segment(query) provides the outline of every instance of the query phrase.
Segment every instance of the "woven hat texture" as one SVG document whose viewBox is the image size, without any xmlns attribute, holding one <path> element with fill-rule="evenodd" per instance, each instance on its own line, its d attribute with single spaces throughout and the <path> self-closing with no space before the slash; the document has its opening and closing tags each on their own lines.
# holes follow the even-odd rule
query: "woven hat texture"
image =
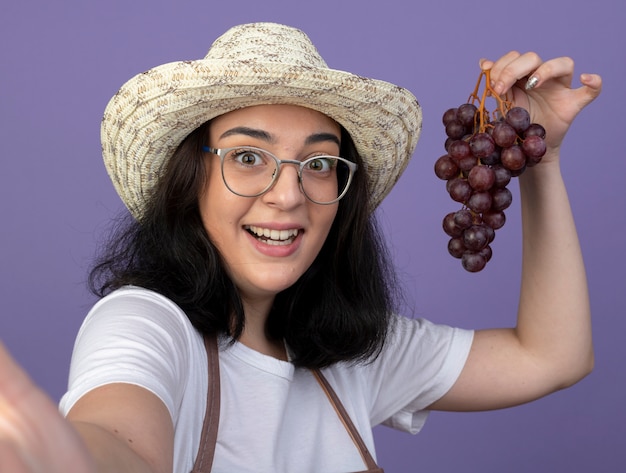
<svg viewBox="0 0 626 473">
<path fill-rule="evenodd" d="M 130 79 L 108 103 L 102 120 L 101 135 L 104 162 L 116 190 L 127 207 L 136 218 L 140 218 L 146 202 L 166 163 L 186 136 L 206 121 L 235 109 L 264 104 L 294 104 L 316 110 L 334 119 L 349 132 L 365 164 L 357 172 L 365 172 L 370 190 L 370 206 L 374 209 L 389 192 L 405 168 L 414 150 L 421 131 L 421 109 L 415 97 L 407 90 L 389 83 L 329 68 L 307 36 L 298 29 L 273 23 L 254 23 L 233 27 L 215 41 L 204 59 L 174 62 L 155 67 Z"/>
</svg>

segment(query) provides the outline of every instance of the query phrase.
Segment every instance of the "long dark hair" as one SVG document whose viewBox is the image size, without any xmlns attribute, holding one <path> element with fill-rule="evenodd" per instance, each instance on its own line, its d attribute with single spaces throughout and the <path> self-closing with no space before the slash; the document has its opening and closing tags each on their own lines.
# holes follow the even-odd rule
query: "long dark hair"
<svg viewBox="0 0 626 473">
<path fill-rule="evenodd" d="M 323 247 L 311 266 L 294 285 L 278 294 L 270 313 L 267 326 L 269 337 L 285 340 L 293 356 L 294 365 L 310 368 L 320 368 L 341 361 L 366 361 L 377 355 L 384 344 L 395 303 L 395 278 L 385 244 L 370 208 L 364 165 L 348 133 L 343 130 L 340 155 L 360 165 L 347 195 L 340 201 L 336 217 Z M 240 296 L 237 289 L 228 275 L 220 253 L 210 240 L 201 220 L 197 202 L 207 176 L 202 152 L 208 133 L 208 122 L 190 134 L 177 149 L 156 186 L 139 221 L 127 216 L 119 221 L 89 275 L 89 285 L 93 293 L 101 297 L 122 286 L 133 285 L 153 290 L 169 298 L 181 307 L 197 330 L 204 334 L 222 331 L 238 339 L 243 332 L 245 317 Z"/>
</svg>

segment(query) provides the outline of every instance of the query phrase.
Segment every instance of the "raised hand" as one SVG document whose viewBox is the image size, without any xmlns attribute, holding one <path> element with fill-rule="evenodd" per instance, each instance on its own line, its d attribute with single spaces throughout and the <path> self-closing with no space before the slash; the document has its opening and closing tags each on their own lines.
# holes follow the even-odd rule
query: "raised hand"
<svg viewBox="0 0 626 473">
<path fill-rule="evenodd" d="M 484 59 L 480 61 L 480 68 L 491 69 L 492 88 L 500 95 L 508 93 L 512 94 L 514 103 L 529 110 L 532 121 L 542 124 L 547 130 L 546 143 L 548 147 L 548 156 L 558 149 L 566 133 L 577 114 L 601 93 L 602 81 L 598 74 L 580 74 L 581 87 L 572 88 L 574 73 L 574 61 L 568 57 L 555 58 L 544 62 L 536 53 L 530 52 L 521 54 L 513 50 L 494 62 Z"/>
</svg>

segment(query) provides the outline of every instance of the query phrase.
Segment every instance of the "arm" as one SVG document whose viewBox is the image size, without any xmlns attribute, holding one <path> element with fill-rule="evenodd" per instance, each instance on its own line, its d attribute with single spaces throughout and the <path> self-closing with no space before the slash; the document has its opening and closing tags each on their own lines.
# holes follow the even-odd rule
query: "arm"
<svg viewBox="0 0 626 473">
<path fill-rule="evenodd" d="M 60 415 L 55 404 L 34 384 L 0 344 L 0 471 L 15 473 L 49 473 L 150 472 L 155 473 L 172 472 L 173 429 L 168 411 L 158 398 L 144 389 L 130 385 L 111 385 L 96 389 L 82 398 L 71 411 L 66 419 Z"/>
<path fill-rule="evenodd" d="M 520 178 L 520 186 L 523 232 L 522 280 L 516 328 L 477 331 L 465 368 L 452 389 L 431 408 L 445 410 L 478 410 L 502 408 L 530 401 L 577 382 L 590 372 L 593 366 L 593 354 L 589 303 L 585 271 L 575 226 L 560 168 L 560 145 L 575 116 L 601 92 L 601 78 L 596 75 L 585 74 L 581 76 L 582 87 L 572 90 L 573 62 L 568 58 L 560 58 L 545 62 L 532 53 L 521 55 L 513 51 L 496 62 L 483 61 L 482 68 L 492 68 L 491 76 L 499 93 L 511 90 L 515 103 L 529 109 L 533 121 L 546 127 L 548 151 L 539 165 L 528 169 Z M 533 90 L 524 91 L 525 79 L 532 74 L 540 80 Z"/>
<path fill-rule="evenodd" d="M 121 383 L 102 386 L 88 393 L 80 399 L 68 413 L 67 418 L 83 439 L 98 465 L 98 472 L 167 473 L 172 471 L 174 430 L 169 412 L 160 399 L 146 389 L 134 385 Z"/>
</svg>

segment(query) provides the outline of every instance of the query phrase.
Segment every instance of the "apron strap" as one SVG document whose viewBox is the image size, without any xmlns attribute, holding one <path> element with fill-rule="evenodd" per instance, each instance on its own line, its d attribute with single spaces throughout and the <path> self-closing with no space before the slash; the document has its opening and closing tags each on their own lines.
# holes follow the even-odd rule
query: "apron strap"
<svg viewBox="0 0 626 473">
<path fill-rule="evenodd" d="M 219 424 L 220 404 L 220 384 L 219 361 L 217 338 L 215 334 L 204 337 L 204 341 L 208 362 L 208 376 L 207 403 L 200 442 L 192 473 L 210 473 L 213 461 Z M 367 468 L 366 473 L 385 473 L 377 465 L 363 440 L 331 385 L 319 370 L 312 370 L 313 374 L 322 388 L 359 451 Z"/>
<path fill-rule="evenodd" d="M 321 386 L 329 400 L 360 453 L 363 460 L 367 468 L 366 471 L 371 473 L 384 472 L 379 468 L 358 431 L 354 425 L 349 415 L 333 388 L 320 370 L 317 369 L 312 371 L 318 382 Z"/>
<path fill-rule="evenodd" d="M 208 367 L 208 378 L 207 403 L 199 447 L 193 469 L 191 473 L 210 473 L 213 461 L 219 424 L 220 404 L 220 380 L 217 338 L 215 334 L 204 337 L 205 348 L 207 353 Z"/>
</svg>

